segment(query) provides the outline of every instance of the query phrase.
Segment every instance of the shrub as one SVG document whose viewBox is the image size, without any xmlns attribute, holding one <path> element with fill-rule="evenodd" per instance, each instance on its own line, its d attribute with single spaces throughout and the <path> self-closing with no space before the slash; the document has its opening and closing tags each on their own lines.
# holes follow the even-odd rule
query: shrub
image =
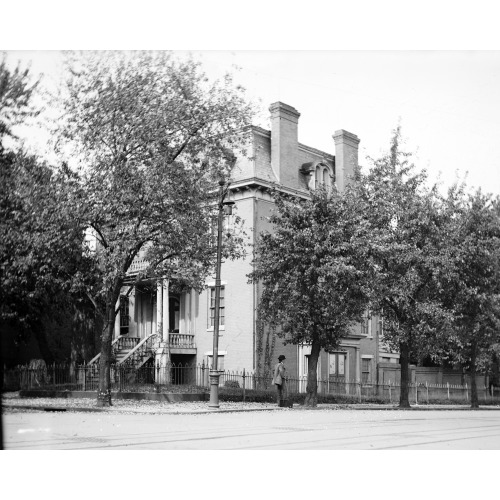
<svg viewBox="0 0 500 500">
<path fill-rule="evenodd" d="M 234 380 L 227 380 L 224 385 L 224 387 L 231 388 L 240 388 L 240 385 L 238 381 Z"/>
</svg>

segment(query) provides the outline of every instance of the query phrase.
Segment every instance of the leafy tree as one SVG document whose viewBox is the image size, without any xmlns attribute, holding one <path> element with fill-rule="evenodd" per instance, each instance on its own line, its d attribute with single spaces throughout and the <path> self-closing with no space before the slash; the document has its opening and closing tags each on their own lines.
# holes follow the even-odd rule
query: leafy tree
<svg viewBox="0 0 500 500">
<path fill-rule="evenodd" d="M 13 71 L 9 70 L 6 61 L 6 55 L 4 54 L 0 63 L 0 138 L 2 143 L 5 136 L 14 136 L 13 129 L 14 126 L 24 122 L 31 117 L 37 116 L 40 111 L 33 103 L 33 97 L 39 85 L 40 77 L 33 82 L 31 73 L 29 67 L 22 69 L 19 62 Z"/>
<path fill-rule="evenodd" d="M 51 346 L 57 339 L 48 339 L 45 334 L 45 327 L 49 318 L 53 323 L 66 321 L 67 310 L 76 310 L 76 303 L 68 292 L 67 276 L 82 259 L 81 250 L 83 232 L 68 222 L 59 209 L 59 186 L 69 180 L 65 172 L 57 172 L 39 158 L 28 154 L 14 142 L 3 139 L 15 137 L 12 129 L 40 113 L 33 101 L 35 94 L 39 89 L 40 78 L 34 82 L 29 68 L 23 69 L 18 64 L 14 71 L 8 70 L 5 55 L 0 63 L 0 180 L 2 188 L 0 199 L 0 265 L 2 277 L 2 286 L 0 290 L 0 319 L 4 331 L 12 335 L 14 344 L 24 343 L 33 333 L 38 342 L 42 356 L 49 363 L 63 353 L 54 354 Z M 73 338 L 68 336 L 68 344 Z"/>
<path fill-rule="evenodd" d="M 411 359 L 435 354 L 445 340 L 450 327 L 452 314 L 444 305 L 440 293 L 441 287 L 440 280 L 450 266 L 446 253 L 447 240 L 446 236 L 447 224 L 446 212 L 443 208 L 436 187 L 430 189 L 426 187 L 426 173 L 416 171 L 409 154 L 402 151 L 400 145 L 401 137 L 399 127 L 393 135 L 390 152 L 382 158 L 375 161 L 369 173 L 361 178 L 356 187 L 359 196 L 367 204 L 365 213 L 371 229 L 370 251 L 377 270 L 371 307 L 384 316 L 383 340 L 400 353 L 401 377 L 400 407 L 409 407 L 409 367 Z"/>
<path fill-rule="evenodd" d="M 449 258 L 454 267 L 447 284 L 448 299 L 452 305 L 454 314 L 454 330 L 452 339 L 454 346 L 454 357 L 470 370 L 471 382 L 471 407 L 478 408 L 478 399 L 476 379 L 477 368 L 487 369 L 488 362 L 500 340 L 500 198 L 486 195 L 479 191 L 465 195 L 462 190 L 450 190 L 449 207 L 452 213 L 453 231 L 449 240 Z"/>
<path fill-rule="evenodd" d="M 0 155 L 0 181 L 3 187 L 0 203 L 0 265 L 2 276 L 2 286 L 0 290 L 0 319 L 6 328 L 15 333 L 14 343 L 24 343 L 33 333 L 37 339 L 42 356 L 47 362 L 51 362 L 63 355 L 61 350 L 57 356 L 50 347 L 51 341 L 45 335 L 47 321 L 64 322 L 71 309 L 76 316 L 78 304 L 84 305 L 85 299 L 72 294 L 68 277 L 83 265 L 82 247 L 84 234 L 82 227 L 68 222 L 66 215 L 60 209 L 60 186 L 68 184 L 64 173 L 58 173 L 35 157 L 19 151 Z M 67 344 L 71 344 L 72 336 L 68 335 Z"/>
<path fill-rule="evenodd" d="M 103 319 L 99 385 L 97 404 L 104 407 L 111 404 L 110 379 L 110 363 L 116 304 L 133 260 L 141 254 L 149 263 L 148 268 L 136 275 L 132 286 L 144 279 L 173 278 L 182 285 L 200 289 L 214 263 L 215 253 L 210 228 L 214 210 L 217 182 L 227 177 L 233 162 L 232 152 L 242 147 L 241 129 L 250 123 L 252 108 L 243 101 L 242 88 L 234 87 L 229 76 L 220 82 L 209 83 L 196 61 L 176 61 L 170 54 L 141 52 L 69 55 L 70 76 L 62 104 L 65 114 L 59 131 L 62 145 L 72 145 L 76 160 L 77 186 L 67 197 L 65 207 L 73 220 L 90 229 L 98 242 L 95 249 L 86 248 L 85 256 L 93 260 L 91 271 L 77 273 L 72 278 L 73 286 L 86 293 Z M 231 240 L 234 256 L 241 241 L 235 235 Z"/>
<path fill-rule="evenodd" d="M 276 196 L 276 210 L 270 218 L 274 231 L 262 233 L 257 243 L 254 271 L 249 275 L 252 281 L 261 283 L 262 293 L 258 306 L 259 320 L 276 329 L 277 335 L 284 339 L 284 343 L 312 345 L 309 360 L 305 406 L 317 406 L 317 364 L 321 349 L 336 349 L 342 338 L 347 336 L 354 323 L 360 321 L 368 303 L 370 267 L 367 258 L 369 231 L 361 208 L 348 189 L 344 194 L 318 189 L 306 201 L 280 196 Z"/>
</svg>

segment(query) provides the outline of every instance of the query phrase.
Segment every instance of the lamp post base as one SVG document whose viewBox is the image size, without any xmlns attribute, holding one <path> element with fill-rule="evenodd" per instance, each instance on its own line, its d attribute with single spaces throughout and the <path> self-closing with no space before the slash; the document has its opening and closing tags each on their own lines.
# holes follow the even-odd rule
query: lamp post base
<svg viewBox="0 0 500 500">
<path fill-rule="evenodd" d="M 219 408 L 219 399 L 218 390 L 219 386 L 220 372 L 216 370 L 211 370 L 209 374 L 210 384 L 210 395 L 209 408 Z"/>
</svg>

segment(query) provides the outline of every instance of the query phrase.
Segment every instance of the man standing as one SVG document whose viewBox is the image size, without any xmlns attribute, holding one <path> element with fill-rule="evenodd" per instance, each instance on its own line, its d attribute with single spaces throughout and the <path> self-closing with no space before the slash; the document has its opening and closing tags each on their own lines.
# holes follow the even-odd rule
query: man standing
<svg viewBox="0 0 500 500">
<path fill-rule="evenodd" d="M 283 361 L 286 359 L 284 355 L 280 355 L 278 358 L 278 362 L 275 367 L 274 371 L 273 384 L 275 384 L 277 388 L 277 400 L 278 406 L 281 406 L 281 402 L 283 401 L 283 397 L 285 386 L 285 372 L 286 370 Z"/>
</svg>

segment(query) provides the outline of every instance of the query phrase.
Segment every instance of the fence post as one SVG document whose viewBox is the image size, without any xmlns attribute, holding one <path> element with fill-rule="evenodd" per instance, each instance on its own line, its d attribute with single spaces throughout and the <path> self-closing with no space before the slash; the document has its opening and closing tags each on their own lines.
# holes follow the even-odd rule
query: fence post
<svg viewBox="0 0 500 500">
<path fill-rule="evenodd" d="M 85 361 L 84 360 L 83 369 L 83 391 L 86 391 L 86 371 L 87 366 Z"/>
<path fill-rule="evenodd" d="M 54 362 L 52 367 L 53 369 L 53 385 L 55 388 L 56 382 L 56 373 L 55 362 Z"/>
<path fill-rule="evenodd" d="M 415 404 L 418 405 L 418 384 L 419 383 L 415 382 Z"/>
<path fill-rule="evenodd" d="M 245 402 L 246 394 L 245 378 L 246 379 L 245 369 L 244 367 L 242 376 L 243 394 L 243 402 Z"/>
<path fill-rule="evenodd" d="M 428 383 L 426 380 L 426 394 L 427 404 L 429 404 L 429 394 Z"/>
<path fill-rule="evenodd" d="M 391 383 L 390 379 L 388 384 L 389 392 L 389 402 L 392 403 L 392 398 L 391 387 Z"/>
<path fill-rule="evenodd" d="M 449 386 L 449 382 L 447 382 L 447 390 L 448 400 L 450 400 L 450 395 Z"/>
<path fill-rule="evenodd" d="M 468 400 L 468 386 L 466 381 L 465 385 L 466 397 L 466 403 Z"/>
</svg>

